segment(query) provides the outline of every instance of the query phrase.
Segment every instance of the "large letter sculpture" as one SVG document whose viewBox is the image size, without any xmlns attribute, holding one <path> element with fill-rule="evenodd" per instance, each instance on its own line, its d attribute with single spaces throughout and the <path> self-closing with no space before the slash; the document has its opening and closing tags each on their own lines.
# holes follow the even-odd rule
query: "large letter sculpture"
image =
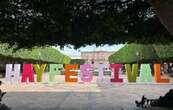
<svg viewBox="0 0 173 110">
<path fill-rule="evenodd" d="M 5 77 L 6 81 L 10 82 L 11 84 L 18 83 L 19 83 L 20 77 L 20 71 L 21 73 L 20 68 L 20 64 L 14 64 L 14 66 L 13 68 L 13 64 L 6 64 L 6 72 Z"/>
<path fill-rule="evenodd" d="M 34 78 L 33 69 L 33 65 L 31 64 L 23 64 L 23 67 L 22 78 L 21 82 L 27 82 L 27 79 L 29 79 L 29 82 L 34 82 Z"/>
<path fill-rule="evenodd" d="M 151 71 L 150 64 L 141 64 L 140 75 L 140 82 L 152 82 L 152 75 Z"/>
<path fill-rule="evenodd" d="M 160 70 L 160 64 L 154 64 L 154 73 L 155 81 L 158 83 L 169 83 L 171 81 L 168 79 L 162 79 L 160 73 L 161 73 Z"/>
<path fill-rule="evenodd" d="M 111 78 L 110 81 L 113 82 L 123 82 L 123 79 L 121 78 L 119 78 L 119 71 L 122 66 L 122 64 L 110 64 L 110 69 L 112 69 L 113 70 L 114 78 Z"/>
<path fill-rule="evenodd" d="M 63 68 L 63 64 L 50 64 L 49 67 L 49 73 L 48 71 L 49 77 L 49 82 L 54 82 L 55 78 L 55 76 L 59 73 L 60 75 L 60 73 Z"/>
<path fill-rule="evenodd" d="M 65 81 L 68 82 L 76 82 L 79 80 L 76 78 L 71 78 L 72 75 L 73 77 L 76 76 L 77 78 L 77 72 L 74 71 L 77 70 L 77 65 L 73 65 L 67 64 L 65 66 Z"/>
<path fill-rule="evenodd" d="M 41 67 L 39 64 L 35 64 L 33 65 L 34 67 L 35 72 L 37 75 L 37 82 L 42 82 L 42 76 L 46 67 L 46 64 L 41 64 Z"/>
<path fill-rule="evenodd" d="M 90 64 L 84 64 L 80 66 L 80 71 L 81 69 L 80 76 L 81 80 L 85 82 L 91 82 L 93 78 L 93 75 L 91 71 L 92 67 Z"/>
<path fill-rule="evenodd" d="M 106 68 L 105 64 L 99 64 L 98 69 L 99 73 L 97 81 L 100 82 L 102 82 L 104 78 L 104 69 Z"/>
<path fill-rule="evenodd" d="M 128 81 L 129 83 L 133 83 L 136 82 L 137 77 L 138 73 L 138 64 L 134 64 L 133 63 L 132 68 L 131 70 L 131 65 L 129 64 L 125 64 L 126 74 L 127 72 Z"/>
</svg>

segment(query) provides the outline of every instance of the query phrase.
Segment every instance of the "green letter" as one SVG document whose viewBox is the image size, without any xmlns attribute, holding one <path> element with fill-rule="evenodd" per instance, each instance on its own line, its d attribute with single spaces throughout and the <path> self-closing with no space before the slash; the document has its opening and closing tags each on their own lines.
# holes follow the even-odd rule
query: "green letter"
<svg viewBox="0 0 173 110">
<path fill-rule="evenodd" d="M 152 78 L 151 69 L 149 64 L 141 64 L 140 73 L 140 82 L 152 82 Z"/>
<path fill-rule="evenodd" d="M 128 82 L 136 82 L 137 77 L 138 73 L 138 64 L 133 64 L 132 67 L 132 71 L 131 69 L 131 65 L 129 64 L 125 64 L 125 67 L 128 79 Z"/>
<path fill-rule="evenodd" d="M 39 64 L 35 64 L 33 65 L 36 75 L 37 73 L 37 82 L 41 82 L 42 80 L 42 75 L 46 67 L 46 64 L 41 64 L 41 67 Z"/>
<path fill-rule="evenodd" d="M 63 68 L 63 64 L 50 64 L 49 67 L 49 73 L 48 71 L 49 77 L 49 82 L 53 82 L 55 78 L 55 75 L 58 73 L 60 73 L 60 70 L 58 70 Z"/>
</svg>

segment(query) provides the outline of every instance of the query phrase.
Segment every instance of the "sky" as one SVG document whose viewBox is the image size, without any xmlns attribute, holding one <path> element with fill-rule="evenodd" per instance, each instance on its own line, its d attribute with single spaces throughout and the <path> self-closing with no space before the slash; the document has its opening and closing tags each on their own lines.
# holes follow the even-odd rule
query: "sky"
<svg viewBox="0 0 173 110">
<path fill-rule="evenodd" d="M 75 48 L 71 45 L 65 46 L 64 48 L 60 49 L 60 46 L 53 47 L 57 49 L 64 54 L 65 54 L 73 58 L 77 58 L 80 57 L 80 52 L 87 51 L 112 51 L 110 52 L 115 51 L 116 52 L 117 51 L 125 45 L 121 44 L 118 44 L 120 45 L 104 45 L 96 47 L 96 45 L 88 45 L 84 47 L 82 47 L 78 49 L 73 49 Z"/>
</svg>

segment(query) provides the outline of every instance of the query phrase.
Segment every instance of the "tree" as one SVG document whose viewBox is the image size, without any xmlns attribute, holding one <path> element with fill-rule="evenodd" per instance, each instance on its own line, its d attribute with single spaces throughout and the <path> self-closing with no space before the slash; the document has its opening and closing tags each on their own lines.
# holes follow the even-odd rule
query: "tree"
<svg viewBox="0 0 173 110">
<path fill-rule="evenodd" d="M 71 44 L 75 46 L 75 47 L 79 47 L 83 45 L 96 43 L 94 44 L 98 45 L 105 44 L 124 43 L 128 42 L 147 43 L 163 43 L 172 42 L 173 38 L 166 29 L 160 22 L 152 6 L 147 2 L 143 0 L 33 0 L 0 0 L 0 41 L 3 42 L 7 42 L 11 44 L 17 43 L 18 47 L 27 47 L 47 45 L 54 45 L 58 44 L 62 46 L 67 44 Z"/>
<path fill-rule="evenodd" d="M 173 21 L 172 23 L 173 15 L 172 13 L 173 9 L 173 1 L 171 0 L 147 0 L 155 9 L 156 7 L 158 18 L 159 16 L 160 20 L 166 28 L 167 28 L 169 32 L 173 35 Z"/>
<path fill-rule="evenodd" d="M 149 44 L 145 45 L 147 44 L 137 44 L 133 43 L 131 44 L 127 44 L 118 51 L 113 54 L 114 55 L 109 56 L 109 62 L 112 63 L 151 63 L 155 61 L 155 62 L 158 61 L 159 58 L 153 46 Z"/>
<path fill-rule="evenodd" d="M 173 60 L 173 48 L 172 50 L 173 44 L 161 45 L 163 44 L 137 44 L 133 43 L 131 44 L 127 44 L 118 51 L 113 54 L 110 56 L 109 57 L 109 62 L 112 63 L 154 63 L 152 62 L 156 63 L 167 62 L 172 62 Z"/>
<path fill-rule="evenodd" d="M 14 49 L 16 48 L 15 46 L 11 47 L 7 44 L 0 44 L 0 57 L 1 63 L 15 63 L 15 61 L 18 63 L 24 63 L 22 62 L 33 63 L 61 63 L 63 64 L 70 63 L 71 58 L 70 57 L 65 55 L 61 53 L 57 50 L 53 48 L 48 46 L 40 47 L 34 47 L 29 49 L 21 48 L 17 50 Z"/>
<path fill-rule="evenodd" d="M 85 60 L 83 59 L 71 59 L 70 64 L 76 64 L 80 65 L 85 64 Z"/>
</svg>

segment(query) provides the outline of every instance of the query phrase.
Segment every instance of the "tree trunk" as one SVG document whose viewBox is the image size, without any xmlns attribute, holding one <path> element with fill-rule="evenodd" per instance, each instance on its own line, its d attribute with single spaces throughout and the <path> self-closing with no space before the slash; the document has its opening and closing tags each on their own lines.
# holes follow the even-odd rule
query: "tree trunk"
<svg viewBox="0 0 173 110">
<path fill-rule="evenodd" d="M 173 36 L 173 0 L 146 0 L 157 10 L 157 14 L 159 18 L 162 23 Z"/>
</svg>

